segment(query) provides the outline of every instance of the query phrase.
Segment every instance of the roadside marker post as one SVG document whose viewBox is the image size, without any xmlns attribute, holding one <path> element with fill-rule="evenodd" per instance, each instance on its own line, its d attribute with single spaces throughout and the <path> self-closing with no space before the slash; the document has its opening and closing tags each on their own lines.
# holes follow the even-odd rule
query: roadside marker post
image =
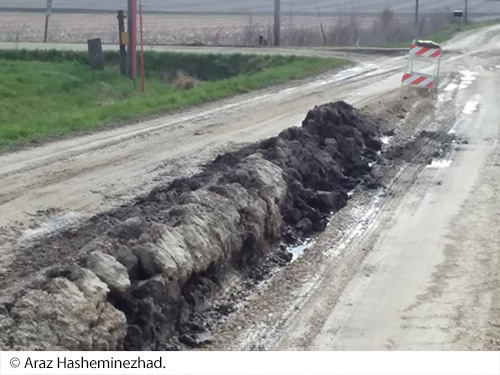
<svg viewBox="0 0 500 375">
<path fill-rule="evenodd" d="M 137 28 L 137 4 L 136 0 L 128 0 L 128 35 L 129 39 L 128 50 L 128 64 L 127 68 L 129 77 L 131 79 L 135 82 L 136 77 L 137 73 Z"/>
<path fill-rule="evenodd" d="M 453 13 L 454 18 L 458 18 L 459 20 L 459 26 L 458 30 L 460 31 L 462 28 L 462 22 L 464 14 L 464 11 L 462 10 L 455 10 Z"/>
<path fill-rule="evenodd" d="M 120 72 L 122 76 L 127 76 L 127 54 L 126 47 L 129 43 L 128 34 L 125 30 L 125 21 L 126 17 L 124 11 L 120 10 L 117 17 L 118 21 L 119 40 L 120 44 Z"/>
<path fill-rule="evenodd" d="M 49 23 L 49 19 L 52 14 L 52 0 L 47 0 L 46 11 L 45 25 L 44 34 L 44 43 L 46 43 L 48 39 L 48 33 Z"/>
<path fill-rule="evenodd" d="M 433 89 L 437 89 L 439 82 L 439 77 L 442 54 L 442 48 L 437 44 L 431 41 L 426 41 L 414 40 L 410 48 L 408 55 L 408 64 L 402 79 L 402 86 L 412 86 L 431 90 Z M 415 66 L 415 62 L 423 62 L 432 65 L 432 73 L 428 73 L 416 70 Z"/>
</svg>

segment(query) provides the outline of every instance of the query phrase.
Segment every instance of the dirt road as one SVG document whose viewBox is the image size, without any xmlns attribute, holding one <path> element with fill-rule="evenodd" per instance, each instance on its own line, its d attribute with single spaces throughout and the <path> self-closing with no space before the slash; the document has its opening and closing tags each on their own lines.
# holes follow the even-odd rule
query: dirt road
<svg viewBox="0 0 500 375">
<path fill-rule="evenodd" d="M 399 350 L 461 350 L 466 349 L 481 350 L 498 345 L 498 317 L 500 278 L 497 273 L 499 260 L 500 196 L 497 188 L 500 181 L 500 164 L 498 96 L 497 88 L 499 84 L 498 58 L 495 53 L 499 46 L 498 29 L 466 40 L 450 43 L 449 47 L 473 53 L 453 62 L 462 75 L 458 89 L 448 85 L 448 92 L 456 90 L 456 100 L 437 108 L 437 116 L 455 111 L 455 121 L 440 125 L 466 139 L 469 143 L 451 156 L 450 160 L 423 170 L 398 203 L 383 211 L 374 227 L 355 245 L 373 248 L 362 264 L 363 272 L 359 273 L 350 281 L 316 337 L 311 342 L 309 348 L 316 350 Z M 293 343 L 285 339 L 282 347 L 294 347 Z M 488 49 L 487 53 L 478 52 L 476 48 Z M 471 77 L 477 78 L 469 87 Z"/>
<path fill-rule="evenodd" d="M 240 333 L 234 340 L 222 329 L 216 348 L 239 349 L 317 350 L 475 350 L 498 349 L 500 341 L 499 320 L 500 293 L 499 260 L 500 197 L 497 187 L 500 182 L 500 162 L 498 101 L 500 28 L 493 28 L 456 39 L 447 45 L 448 55 L 443 64 L 451 81 L 442 82 L 440 92 L 431 108 L 419 113 L 420 119 L 410 121 L 411 126 L 461 139 L 444 159 L 422 164 L 415 161 L 403 167 L 379 194 L 354 198 L 350 206 L 334 218 L 330 226 L 300 260 L 266 286 L 244 311 L 228 323 L 229 329 Z"/>
<path fill-rule="evenodd" d="M 0 157 L 0 177 L 3 183 L 0 189 L 2 240 L 0 262 L 4 269 L 8 264 L 7 258 L 14 256 L 14 250 L 35 237 L 43 235 L 103 210 L 116 206 L 148 191 L 160 181 L 165 184 L 173 177 L 193 172 L 201 163 L 215 156 L 222 150 L 234 147 L 243 142 L 253 141 L 273 135 L 290 126 L 299 124 L 307 110 L 317 104 L 339 99 L 361 104 L 385 92 L 388 80 L 390 88 L 397 85 L 397 77 L 390 74 L 401 67 L 402 59 L 398 59 L 378 69 L 376 60 L 361 64 L 346 70 L 279 88 L 263 91 L 188 111 L 85 137 L 53 143 L 42 147 L 6 155 Z"/>
<path fill-rule="evenodd" d="M 468 34 L 448 44 L 439 96 L 424 116 L 413 112 L 415 126 L 423 129 L 456 134 L 469 142 L 453 149 L 450 160 L 438 161 L 429 167 L 424 164 L 407 164 L 380 195 L 355 197 L 350 209 L 339 214 L 306 255 L 287 269 L 221 329 L 218 345 L 223 348 L 302 349 L 483 349 L 498 345 L 499 279 L 498 275 L 500 199 L 496 189 L 500 181 L 499 115 L 497 111 L 500 64 L 500 26 Z M 396 96 L 404 58 L 367 57 L 351 68 L 287 86 L 256 93 L 93 135 L 62 141 L 0 157 L 0 272 L 7 272 L 17 252 L 30 244 L 32 240 L 69 226 L 96 213 L 123 203 L 180 174 L 191 174 L 204 161 L 243 142 L 253 141 L 273 135 L 287 127 L 299 124 L 307 110 L 317 104 L 335 100 L 344 100 L 358 106 L 371 105 L 373 109 L 384 95 Z M 279 282 L 288 278 L 295 282 Z"/>
</svg>

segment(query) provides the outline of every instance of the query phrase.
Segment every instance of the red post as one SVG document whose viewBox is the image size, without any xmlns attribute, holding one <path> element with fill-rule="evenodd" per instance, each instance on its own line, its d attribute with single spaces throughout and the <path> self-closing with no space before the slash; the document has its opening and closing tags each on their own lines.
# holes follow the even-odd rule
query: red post
<svg viewBox="0 0 500 375">
<path fill-rule="evenodd" d="M 141 53 L 141 67 L 140 65 L 141 73 L 141 91 L 145 93 L 145 78 L 144 57 L 144 50 L 143 29 L 143 19 L 142 4 L 141 2 L 139 10 L 140 14 L 140 33 Z"/>
<path fill-rule="evenodd" d="M 131 0 L 132 4 L 132 27 L 131 38 L 133 54 L 132 63 L 132 77 L 134 80 L 137 74 L 137 67 L 136 54 L 135 54 L 137 43 L 136 32 L 137 28 L 136 21 L 136 0 Z"/>
</svg>

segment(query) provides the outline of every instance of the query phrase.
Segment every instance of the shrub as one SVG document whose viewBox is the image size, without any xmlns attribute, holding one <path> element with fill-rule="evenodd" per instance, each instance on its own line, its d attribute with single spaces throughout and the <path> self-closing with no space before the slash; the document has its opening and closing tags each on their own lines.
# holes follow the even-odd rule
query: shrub
<svg viewBox="0 0 500 375">
<path fill-rule="evenodd" d="M 194 77 L 190 76 L 184 72 L 180 71 L 178 71 L 176 75 L 176 77 L 173 82 L 175 88 L 181 90 L 188 90 L 192 89 L 196 86 L 197 82 L 197 81 Z"/>
</svg>

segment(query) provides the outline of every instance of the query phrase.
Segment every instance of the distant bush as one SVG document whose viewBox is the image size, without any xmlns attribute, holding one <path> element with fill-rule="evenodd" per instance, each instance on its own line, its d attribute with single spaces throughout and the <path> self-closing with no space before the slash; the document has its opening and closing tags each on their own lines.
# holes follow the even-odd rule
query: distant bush
<svg viewBox="0 0 500 375">
<path fill-rule="evenodd" d="M 353 12 L 349 15 L 343 14 L 338 15 L 333 23 L 324 25 L 325 35 L 324 39 L 318 23 L 318 27 L 297 25 L 291 21 L 283 24 L 281 34 L 281 45 L 286 46 L 320 46 L 326 43 L 329 46 L 369 46 L 394 43 L 409 42 L 416 37 L 427 37 L 447 28 L 451 24 L 448 14 L 421 14 L 419 22 L 416 26 L 412 17 L 399 16 L 387 7 L 375 18 L 364 18 Z M 237 44 L 248 45 L 249 39 L 256 45 L 259 34 L 271 40 L 272 36 L 272 25 L 252 24 L 245 28 L 245 39 L 233 42 Z"/>
<path fill-rule="evenodd" d="M 87 63 L 87 55 L 86 53 L 71 51 L 47 50 L 30 50 L 20 49 L 18 50 L 0 50 L 0 58 L 10 60 L 33 61 L 56 62 L 65 62 L 72 61 L 85 64 Z"/>
</svg>

